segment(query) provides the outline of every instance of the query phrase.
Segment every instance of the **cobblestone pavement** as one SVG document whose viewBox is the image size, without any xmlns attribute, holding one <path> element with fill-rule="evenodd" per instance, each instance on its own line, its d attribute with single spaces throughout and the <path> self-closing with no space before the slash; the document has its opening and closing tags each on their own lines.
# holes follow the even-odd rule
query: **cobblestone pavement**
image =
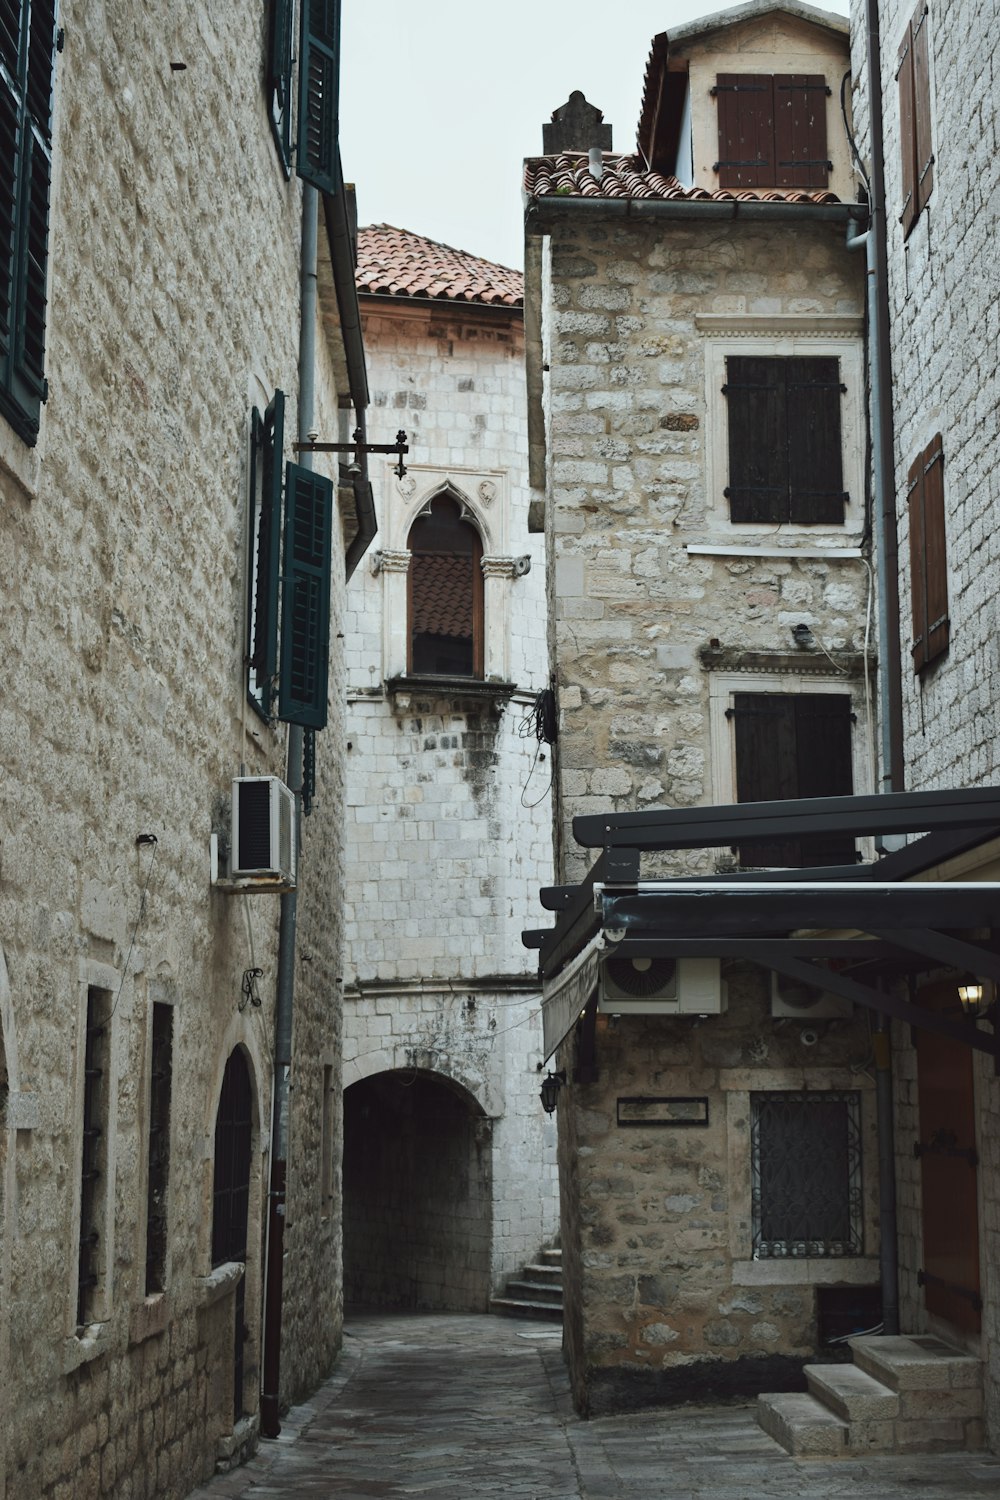
<svg viewBox="0 0 1000 1500">
<path fill-rule="evenodd" d="M 287 1414 L 279 1440 L 265 1443 L 251 1463 L 194 1491 L 188 1500 L 371 1500 L 376 1497 L 440 1500 L 776 1500 L 792 1496 L 808 1500 L 995 1500 L 1000 1493 L 1000 1457 L 964 1454 L 805 1462 L 789 1457 L 755 1425 L 752 1406 L 690 1407 L 581 1421 L 572 1412 L 557 1330 L 490 1316 L 358 1315 L 349 1320 L 339 1366 L 311 1401 Z"/>
</svg>

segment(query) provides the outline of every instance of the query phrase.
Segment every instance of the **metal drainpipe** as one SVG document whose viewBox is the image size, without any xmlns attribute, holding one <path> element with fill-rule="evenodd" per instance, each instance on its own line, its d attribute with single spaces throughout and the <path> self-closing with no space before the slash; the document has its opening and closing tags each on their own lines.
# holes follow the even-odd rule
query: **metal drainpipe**
<svg viewBox="0 0 1000 1500">
<path fill-rule="evenodd" d="M 261 1405 L 261 1433 L 274 1439 L 280 1434 L 279 1405 L 285 1212 L 289 1130 L 289 1103 L 292 1044 L 297 894 L 295 890 L 281 895 L 275 1026 L 273 1096 L 265 1297 L 265 1318 Z M 298 422 L 299 442 L 309 441 L 314 419 L 318 195 L 316 188 L 304 182 L 302 207 Z M 295 796 L 297 848 L 301 862 L 303 727 L 288 725 L 286 783 Z M 300 453 L 297 461 L 304 467 L 312 467 L 312 454 Z"/>
<path fill-rule="evenodd" d="M 869 357 L 871 402 L 874 409 L 873 458 L 874 507 L 879 587 L 879 668 L 882 756 L 881 791 L 894 792 L 905 789 L 898 577 L 898 542 L 896 526 L 894 436 L 889 308 L 880 35 L 878 0 L 866 0 L 866 75 L 869 106 L 871 217 L 866 241 Z M 880 1273 L 884 1334 L 893 1335 L 899 1332 L 897 1206 L 896 1197 L 891 1028 L 885 1016 L 877 1016 L 873 1036 L 875 1059 L 880 1221 Z"/>
</svg>

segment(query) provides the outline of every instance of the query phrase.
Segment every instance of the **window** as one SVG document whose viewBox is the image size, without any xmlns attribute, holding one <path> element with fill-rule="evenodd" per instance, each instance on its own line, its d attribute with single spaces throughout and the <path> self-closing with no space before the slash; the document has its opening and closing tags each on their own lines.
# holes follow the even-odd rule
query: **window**
<svg viewBox="0 0 1000 1500">
<path fill-rule="evenodd" d="M 727 714 L 734 727 L 736 794 L 738 802 L 782 800 L 792 798 L 849 795 L 853 792 L 852 704 L 847 693 L 818 693 L 788 694 L 736 692 Z M 837 834 L 774 841 L 746 842 L 739 846 L 740 865 L 746 868 L 849 864 L 856 860 L 855 845 L 851 837 Z"/>
<path fill-rule="evenodd" d="M 933 184 L 934 158 L 931 133 L 930 72 L 928 5 L 922 0 L 907 26 L 898 56 L 897 75 L 899 92 L 902 192 L 903 201 L 900 216 L 905 239 L 928 201 Z"/>
<path fill-rule="evenodd" d="M 169 1176 L 172 1069 L 173 1009 L 170 1004 L 155 1002 L 152 1008 L 152 1037 L 149 1098 L 145 1292 L 147 1296 L 165 1290 L 167 1251 L 167 1193 Z"/>
<path fill-rule="evenodd" d="M 919 673 L 947 650 L 950 636 L 950 623 L 948 611 L 946 524 L 944 503 L 942 438 L 939 433 L 912 464 L 908 476 L 907 501 L 909 520 L 910 562 L 913 642 L 911 649 L 915 671 Z"/>
<path fill-rule="evenodd" d="M 753 1259 L 816 1256 L 851 1256 L 863 1253 L 863 1210 L 861 1160 L 860 1097 L 856 1091 L 760 1092 L 751 1095 L 751 1206 Z"/>
<path fill-rule="evenodd" d="M 270 719 L 277 698 L 277 719 L 320 730 L 326 725 L 330 616 L 330 577 L 334 512 L 332 481 L 297 464 L 286 464 L 282 489 L 282 462 L 284 395 L 279 389 L 263 416 L 254 408 L 251 422 L 250 500 L 248 511 L 246 658 L 248 699 L 264 718 Z"/>
<path fill-rule="evenodd" d="M 106 1242 L 106 1219 L 110 1201 L 109 1180 L 110 1059 L 111 994 L 92 986 L 87 991 L 84 1043 L 83 1107 L 81 1133 L 81 1175 L 76 1326 L 79 1333 L 101 1316 L 101 1297 L 108 1270 L 108 1246 Z"/>
<path fill-rule="evenodd" d="M 843 482 L 841 403 L 844 390 L 837 356 L 779 358 L 751 355 L 727 356 L 724 392 L 727 402 L 729 483 L 725 490 L 733 523 L 824 525 L 843 524 L 848 497 Z"/>
<path fill-rule="evenodd" d="M 46 319 L 46 284 L 51 172 L 51 126 L 53 71 L 56 37 L 54 0 L 7 0 L 0 8 L 0 408 L 23 440 L 32 445 L 38 440 L 40 406 L 47 394 L 44 370 Z"/>
<path fill-rule="evenodd" d="M 296 149 L 296 169 L 299 175 L 323 192 L 337 192 L 339 113 L 340 0 L 301 0 L 298 72 L 298 139 Z M 266 82 L 269 116 L 275 141 L 286 175 L 290 172 L 291 158 L 292 41 L 294 30 L 294 0 L 271 0 L 269 17 Z"/>
<path fill-rule="evenodd" d="M 333 1064 L 324 1064 L 322 1072 L 321 1121 L 320 1207 L 322 1217 L 330 1217 L 334 1196 L 334 1121 L 337 1098 L 335 1088 L 335 1070 Z"/>
<path fill-rule="evenodd" d="M 479 677 L 483 676 L 483 583 L 481 538 L 475 527 L 463 518 L 462 507 L 448 496 L 438 495 L 415 521 L 409 535 L 409 672 L 419 675 Z"/>
<path fill-rule="evenodd" d="M 719 74 L 713 91 L 718 101 L 719 135 L 719 186 L 725 188 L 807 188 L 826 189 L 832 165 L 827 152 L 826 101 L 831 92 L 823 75 L 755 75 Z"/>
</svg>

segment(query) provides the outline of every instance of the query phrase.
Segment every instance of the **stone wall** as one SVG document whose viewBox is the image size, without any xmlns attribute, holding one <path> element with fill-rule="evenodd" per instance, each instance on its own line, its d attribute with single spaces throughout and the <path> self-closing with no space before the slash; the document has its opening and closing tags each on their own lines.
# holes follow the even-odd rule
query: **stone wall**
<svg viewBox="0 0 1000 1500">
<path fill-rule="evenodd" d="M 817 1289 L 871 1287 L 878 1283 L 877 1165 L 874 1098 L 865 1021 L 830 1023 L 816 1044 L 807 1044 L 797 1021 L 770 1022 L 765 976 L 748 965 L 727 965 L 729 1008 L 725 1015 L 704 1020 L 630 1016 L 598 1017 L 596 1083 L 572 1083 L 560 1094 L 559 1113 L 567 1351 L 577 1406 L 589 1414 L 656 1403 L 673 1403 L 804 1387 L 800 1366 L 818 1355 Z M 832 1090 L 859 1092 L 862 1136 L 863 1253 L 857 1256 L 757 1258 L 752 1248 L 750 1096 L 764 1090 Z M 702 1127 L 619 1124 L 619 1099 L 634 1097 L 705 1099 L 708 1122 Z M 570 1045 L 560 1059 L 572 1066 Z"/>
<path fill-rule="evenodd" d="M 538 1101 L 541 1032 L 535 964 L 519 940 L 522 928 L 537 925 L 537 889 L 551 880 L 550 750 L 538 745 L 526 721 L 534 696 L 547 682 L 544 576 L 541 539 L 528 535 L 523 340 L 519 310 L 364 300 L 372 398 L 371 428 L 408 430 L 408 476 L 399 482 L 387 463 L 377 478 L 379 525 L 374 566 L 361 569 L 350 585 L 347 621 L 348 694 L 345 1087 L 394 1070 L 405 1080 L 416 1069 L 473 1097 L 488 1122 L 488 1280 L 492 1289 L 557 1233 L 555 1143 Z M 508 682 L 503 690 L 476 683 L 433 691 L 418 682 L 384 685 L 407 671 L 407 538 L 415 516 L 442 488 L 457 496 L 479 530 L 491 571 L 485 579 L 486 675 Z M 430 1190 L 434 1163 L 418 1152 L 413 1191 Z M 465 1287 L 461 1265 L 442 1272 L 453 1288 Z M 517 558 L 528 559 L 528 571 L 514 572 Z"/>
<path fill-rule="evenodd" d="M 902 186 L 897 54 L 915 7 L 897 0 L 879 4 L 885 145 L 886 213 L 895 447 L 894 472 L 900 560 L 900 621 L 906 787 L 911 790 L 993 784 L 997 781 L 997 690 L 999 667 L 994 578 L 999 547 L 994 520 L 1000 496 L 995 458 L 998 428 L 996 359 L 1000 274 L 992 247 L 1000 173 L 996 145 L 999 107 L 992 56 L 980 44 L 985 29 L 997 23 L 997 5 L 970 0 L 928 11 L 934 184 L 928 204 L 905 241 L 900 220 Z M 918 676 L 912 670 L 907 476 L 911 463 L 939 431 L 943 439 L 950 643 L 948 653 Z M 984 1361 L 988 1442 L 1000 1446 L 1000 1299 L 995 1272 L 1000 1201 L 1000 1166 L 995 1147 L 996 1090 L 989 1067 L 976 1055 L 976 1107 L 980 1128 L 980 1236 L 984 1307 L 981 1349 Z M 915 1278 L 921 1259 L 919 1177 L 909 1153 L 915 1136 L 915 1061 L 905 1034 L 897 1039 L 897 1175 L 900 1204 L 901 1315 L 910 1327 L 926 1327 L 926 1314 Z M 868 159 L 870 113 L 864 62 L 867 28 L 863 5 L 851 6 L 855 91 L 861 154 Z M 961 878 L 985 878 L 973 864 Z"/>
<path fill-rule="evenodd" d="M 209 1473 L 232 1430 L 233 1278 L 210 1273 L 214 1124 L 223 1068 L 234 1047 L 245 1050 L 253 1085 L 253 1146 L 247 1284 L 246 1406 L 255 1411 L 259 1384 L 262 1211 L 267 1175 L 278 898 L 235 899 L 209 886 L 209 833 L 222 827 L 231 778 L 241 770 L 284 774 L 285 732 L 260 723 L 243 704 L 243 606 L 249 413 L 282 387 L 294 422 L 298 351 L 300 187 L 284 178 L 270 133 L 262 85 L 264 19 L 194 8 L 166 25 L 159 14 L 69 1 L 60 8 L 67 43 L 57 62 L 47 367 L 49 394 L 37 447 L 29 450 L 0 422 L 0 599 L 9 659 L 0 718 L 0 939 L 10 986 L 0 1010 L 11 1087 L 5 1114 L 2 1276 L 0 1462 L 9 1496 L 181 1495 Z M 287 1291 L 290 1310 L 282 1393 L 289 1400 L 331 1364 L 339 1338 L 337 1225 L 314 1240 L 321 1216 L 307 1159 L 317 1147 L 312 1063 L 294 1080 Z M 99 1313 L 80 1338 L 75 1330 L 83 1028 L 88 985 L 111 996 L 108 1204 Z M 339 773 L 334 739 L 304 857 L 296 1041 L 333 1049 L 340 926 L 328 893 L 339 889 Z M 154 1002 L 174 1006 L 166 1292 L 144 1296 L 150 1015 Z M 320 339 L 319 419 L 335 427 L 337 394 L 330 353 Z M 259 964 L 263 1006 L 239 1011 L 242 974 Z M 343 664 L 333 664 L 331 698 L 343 699 Z"/>
<path fill-rule="evenodd" d="M 844 252 L 841 228 L 816 224 L 719 226 L 671 221 L 655 228 L 589 220 L 551 234 L 548 316 L 548 529 L 553 586 L 553 629 L 560 695 L 559 822 L 564 876 L 579 879 L 593 858 L 572 841 L 571 817 L 603 810 L 732 800 L 731 750 L 712 704 L 712 672 L 810 674 L 816 692 L 849 678 L 859 711 L 856 789 L 871 784 L 861 664 L 866 638 L 867 582 L 856 552 L 864 526 L 863 374 L 861 360 L 862 267 Z M 728 523 L 721 432 L 724 355 L 767 346 L 777 352 L 839 351 L 850 388 L 844 402 L 846 477 L 851 496 L 844 527 L 749 528 Z M 791 629 L 808 624 L 817 646 L 797 652 Z"/>
</svg>

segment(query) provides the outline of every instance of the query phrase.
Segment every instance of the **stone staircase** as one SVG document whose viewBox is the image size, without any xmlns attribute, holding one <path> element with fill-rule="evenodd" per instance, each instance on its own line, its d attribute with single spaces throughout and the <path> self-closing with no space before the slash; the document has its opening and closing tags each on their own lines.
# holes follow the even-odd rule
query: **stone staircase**
<svg viewBox="0 0 1000 1500">
<path fill-rule="evenodd" d="M 805 1458 L 838 1458 L 877 1453 L 905 1453 L 979 1449 L 985 1444 L 982 1417 L 982 1369 L 980 1361 L 929 1335 L 909 1336 L 858 1336 L 848 1339 L 855 1363 L 806 1366 L 808 1393 L 769 1394 L 758 1397 L 757 1418 L 760 1426 L 791 1454 Z"/>
<path fill-rule="evenodd" d="M 537 1262 L 526 1264 L 520 1272 L 507 1280 L 504 1295 L 490 1299 L 490 1312 L 502 1315 L 562 1322 L 562 1286 L 561 1249 L 549 1248 L 541 1251 Z"/>
</svg>

